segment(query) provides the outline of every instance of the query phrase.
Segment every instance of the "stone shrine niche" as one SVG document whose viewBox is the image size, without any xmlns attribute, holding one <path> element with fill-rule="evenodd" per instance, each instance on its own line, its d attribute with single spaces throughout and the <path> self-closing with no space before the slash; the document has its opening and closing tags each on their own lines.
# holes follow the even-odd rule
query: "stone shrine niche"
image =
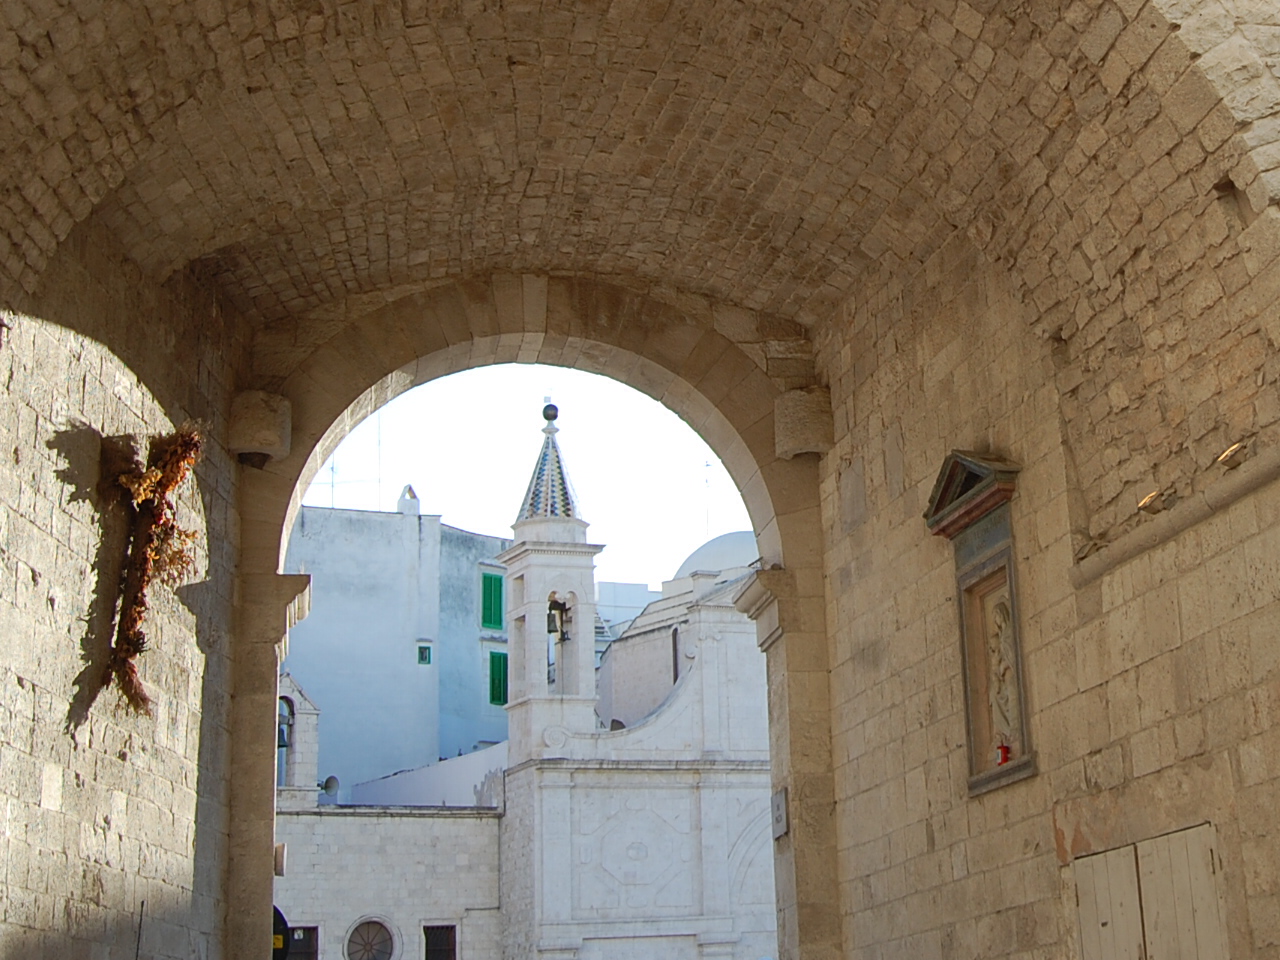
<svg viewBox="0 0 1280 960">
<path fill-rule="evenodd" d="M 946 459 L 936 481 L 924 516 L 929 530 L 953 542 L 966 709 L 970 797 L 1035 774 L 1036 770 L 1026 713 L 1019 629 L 1019 616 L 1009 501 L 1014 493 L 1018 466 L 1011 462 L 962 451 L 953 451 Z"/>
</svg>

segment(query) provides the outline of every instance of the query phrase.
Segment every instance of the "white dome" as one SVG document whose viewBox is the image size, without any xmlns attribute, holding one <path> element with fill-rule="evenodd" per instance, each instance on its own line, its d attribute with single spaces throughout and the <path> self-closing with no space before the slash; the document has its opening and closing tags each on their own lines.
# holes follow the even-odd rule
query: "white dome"
<svg viewBox="0 0 1280 960">
<path fill-rule="evenodd" d="M 754 534 L 749 531 L 738 531 L 716 537 L 696 549 L 680 566 L 673 579 L 686 577 L 697 571 L 718 572 L 732 568 L 749 566 L 759 556 Z"/>
</svg>

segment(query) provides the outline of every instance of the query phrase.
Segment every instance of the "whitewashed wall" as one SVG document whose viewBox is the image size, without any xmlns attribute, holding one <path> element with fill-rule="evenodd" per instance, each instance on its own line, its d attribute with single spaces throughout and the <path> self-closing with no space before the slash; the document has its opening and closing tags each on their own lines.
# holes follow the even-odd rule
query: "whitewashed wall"
<svg viewBox="0 0 1280 960">
<path fill-rule="evenodd" d="M 292 631 L 285 667 L 321 710 L 318 775 L 336 775 L 342 783 L 340 798 L 345 801 L 353 784 L 437 762 L 440 757 L 470 752 L 480 742 L 497 742 L 506 738 L 506 717 L 501 707 L 490 704 L 481 639 L 479 562 L 492 557 L 506 541 L 447 527 L 438 516 L 303 507 L 290 539 L 286 570 L 312 576 L 312 613 Z M 427 642 L 432 646 L 432 664 L 419 664 L 418 647 Z"/>
</svg>

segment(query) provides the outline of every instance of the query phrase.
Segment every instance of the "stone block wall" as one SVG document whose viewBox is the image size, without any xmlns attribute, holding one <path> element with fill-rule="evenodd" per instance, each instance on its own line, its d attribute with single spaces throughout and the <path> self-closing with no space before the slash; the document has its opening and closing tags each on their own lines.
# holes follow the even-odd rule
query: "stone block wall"
<svg viewBox="0 0 1280 960">
<path fill-rule="evenodd" d="M 1155 490 L 1171 501 L 1203 489 L 1212 460 L 1236 440 L 1276 441 L 1280 409 L 1273 386 L 1280 375 L 1269 308 L 1280 291 L 1280 218 L 1273 207 L 1255 212 L 1239 181 L 1240 143 L 1226 136 L 1232 127 L 1217 111 L 1209 113 L 1193 126 L 1160 114 L 1147 119 L 1143 111 L 1156 78 L 1139 74 L 1131 78 L 1132 98 L 1115 101 L 1086 132 L 1058 172 L 1065 189 L 1091 198 L 1081 206 L 1097 214 L 1067 223 L 1048 216 L 1029 238 L 1054 273 L 1030 297 L 1055 344 L 1067 437 L 1082 495 L 1077 548 L 1108 540 L 1138 524 L 1137 502 Z M 1144 168 L 1134 177 L 1121 179 L 1120 171 Z"/>
<path fill-rule="evenodd" d="M 536 777 L 534 771 L 528 769 L 514 773 L 509 771 L 505 779 L 506 814 L 501 825 L 500 845 L 501 871 L 500 886 L 504 920 L 501 957 L 534 956 L 538 915 L 536 899 L 539 868 L 535 838 L 538 828 L 535 797 Z"/>
<path fill-rule="evenodd" d="M 1170 501 L 1203 489 L 1205 468 L 1230 444 L 1246 437 L 1275 442 L 1280 409 L 1269 384 L 1279 375 L 1268 311 L 1280 290 L 1280 224 L 1275 208 L 1267 145 L 1277 135 L 1273 121 L 1263 121 L 1239 137 L 1242 103 L 1214 86 L 1225 74 L 1254 75 L 1249 43 L 1229 53 L 1230 20 L 1205 13 L 1182 30 L 1167 19 L 1159 1 L 1075 8 L 1049 32 L 990 16 L 985 30 L 1008 33 L 1005 51 L 1027 50 L 1019 70 L 1008 74 L 1023 122 L 1005 183 L 966 229 L 991 259 L 1005 263 L 1039 333 L 1053 340 L 1073 479 L 1073 523 L 1078 551 L 1113 539 L 1140 523 L 1136 505 L 1151 491 Z M 1251 37 L 1248 12 L 1242 8 L 1238 27 Z"/>
<path fill-rule="evenodd" d="M 424 957 L 424 926 L 456 925 L 459 957 L 501 957 L 501 926 L 499 910 L 498 815 L 496 811 L 419 808 L 331 808 L 278 814 L 277 841 L 287 844 L 287 875 L 276 880 L 274 899 L 292 926 L 318 926 L 320 957 L 344 957 L 349 932 L 364 919 L 376 919 L 388 927 L 395 940 L 394 957 Z"/>
<path fill-rule="evenodd" d="M 836 440 L 822 480 L 832 634 L 833 763 L 836 771 L 837 823 L 846 942 L 850 956 L 999 956 L 1041 947 L 1065 948 L 1049 817 L 1049 774 L 969 801 L 959 630 L 951 543 L 928 534 L 922 517 L 937 471 L 952 448 L 997 452 L 1022 465 L 1013 512 L 1026 648 L 1035 648 L 1035 626 L 1054 601 L 1042 595 L 1047 568 L 1071 561 L 1052 363 L 1047 347 L 1032 334 L 1004 279 L 982 268 L 974 248 L 959 240 L 939 254 L 949 266 L 937 283 L 906 288 L 889 282 L 867 303 L 849 313 L 846 334 L 823 349 L 836 406 Z M 1029 682 L 1033 745 L 1040 747 L 1035 677 Z"/>
<path fill-rule="evenodd" d="M 1267 812 L 1280 803 L 1276 754 L 1280 668 L 1274 637 L 1280 610 L 1280 490 L 1265 486 L 1097 575 L 1081 577 L 1072 540 L 1073 501 L 1085 486 L 1070 469 L 1071 438 L 1082 438 L 1064 410 L 1059 343 L 1034 334 L 1035 305 L 1019 301 L 1006 275 L 960 238 L 943 248 L 914 283 L 886 277 L 843 316 L 818 353 L 835 402 L 836 444 L 824 464 L 822 487 L 832 645 L 833 760 L 836 771 L 840 868 L 847 957 L 1078 956 L 1073 859 L 1205 822 L 1216 827 L 1223 869 L 1218 878 L 1233 958 L 1280 957 L 1275 917 L 1280 865 Z M 1012 515 L 1027 704 L 1039 775 L 970 799 L 953 547 L 927 531 L 921 516 L 943 457 L 955 448 L 1000 454 L 1022 465 Z M 1191 482 L 1204 488 L 1222 480 L 1223 468 L 1199 463 Z"/>
<path fill-rule="evenodd" d="M 687 622 L 672 618 L 643 633 L 638 631 L 607 647 L 598 678 L 598 686 L 601 692 L 597 712 L 603 722 L 608 723 L 616 719 L 631 727 L 642 721 L 654 711 L 670 693 L 673 685 L 672 631 L 679 630 L 679 668 L 687 672 L 691 663 L 685 652 L 692 652 L 698 638 L 687 635 Z"/>
<path fill-rule="evenodd" d="M 13 298 L 0 317 L 0 442 L 8 468 L 0 472 L 0 680 L 0 805 L 4 809 L 0 845 L 6 891 L 0 923 L 0 952 L 7 956 L 125 958 L 137 950 L 140 910 L 142 955 L 164 958 L 215 958 L 220 952 L 227 839 L 227 711 L 229 699 L 231 594 L 239 529 L 232 490 L 237 467 L 221 447 L 236 358 L 244 351 L 212 296 L 191 280 L 159 288 L 145 283 L 130 264 L 110 258 L 107 238 L 85 232 L 63 245 L 34 296 Z M 114 686 L 95 694 L 106 658 L 126 533 L 125 522 L 97 489 L 102 438 L 134 437 L 144 457 L 148 439 L 192 418 L 207 424 L 206 456 L 176 495 L 178 524 L 195 531 L 196 572 L 191 582 L 176 589 L 156 584 L 144 627 L 150 646 L 136 662 L 154 705 L 150 718 L 125 709 Z"/>
<path fill-rule="evenodd" d="M 216 446 L 236 374 L 248 368 L 243 324 L 206 291 L 215 286 L 257 322 L 253 383 L 293 399 L 300 449 L 398 387 L 391 371 L 416 360 L 413 378 L 500 359 L 543 359 L 609 372 L 663 399 L 711 439 L 742 486 L 766 563 L 783 562 L 806 601 L 827 588 L 831 644 L 807 605 L 771 654 L 776 768 L 807 806 L 779 850 L 783 941 L 830 956 L 837 909 L 854 955 L 1067 955 L 1074 928 L 1068 896 L 1071 858 L 1204 818 L 1218 824 L 1233 956 L 1277 957 L 1277 865 L 1264 811 L 1275 809 L 1273 490 L 1211 505 L 1217 451 L 1241 439 L 1260 457 L 1280 439 L 1276 349 L 1280 342 L 1280 36 L 1273 0 L 994 0 L 754 5 L 746 17 L 733 3 L 500 6 L 481 15 L 414 2 L 311 4 L 303 17 L 227 2 L 122 5 L 7 3 L 0 13 L 4 198 L 0 205 L 0 444 L 0 661 L 5 874 L 4 953 L 128 955 L 135 906 L 146 898 L 157 956 L 218 956 L 222 896 L 266 904 L 263 888 L 225 881 L 227 793 L 235 795 L 243 835 L 231 863 L 263 863 L 270 791 L 244 803 L 225 761 L 238 487 L 258 607 L 280 600 L 272 575 L 297 463 L 266 473 L 239 471 Z M 84 629 L 109 551 L 89 482 L 95 434 L 162 432 L 191 415 L 208 419 L 215 444 L 181 510 L 207 546 L 199 583 L 156 599 L 144 675 L 159 699 L 151 721 L 117 713 L 107 692 L 68 733 Z M 1024 465 L 1013 510 L 1037 777 L 970 801 L 963 790 L 964 745 L 950 548 L 922 533 L 923 498 L 946 451 L 967 445 L 1005 454 Z M 825 543 L 813 533 L 812 455 L 773 462 L 775 393 L 811 387 L 810 328 L 834 406 L 836 447 L 822 462 Z M 843 900 L 784 892 L 828 886 L 811 853 L 826 850 L 827 690 L 833 695 Z M 1121 561 L 1093 564 L 1127 536 L 1157 529 L 1136 505 L 1148 491 L 1206 506 L 1207 520 L 1164 532 Z M 275 626 L 242 640 L 240 703 L 271 700 Z"/>
</svg>

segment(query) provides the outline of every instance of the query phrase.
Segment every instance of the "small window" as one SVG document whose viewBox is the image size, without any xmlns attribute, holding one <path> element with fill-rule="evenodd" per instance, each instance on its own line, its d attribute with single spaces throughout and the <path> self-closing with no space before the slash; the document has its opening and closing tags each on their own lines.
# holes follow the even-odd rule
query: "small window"
<svg viewBox="0 0 1280 960">
<path fill-rule="evenodd" d="M 418 645 L 418 663 L 421 665 L 431 665 L 432 661 L 432 647 L 429 645 Z"/>
<path fill-rule="evenodd" d="M 490 704 L 505 705 L 508 701 L 508 654 L 504 652 L 491 651 L 489 655 L 490 685 Z"/>
<path fill-rule="evenodd" d="M 484 572 L 482 576 L 482 609 L 481 624 L 484 629 L 502 630 L 504 626 L 503 595 L 503 577 L 499 574 Z"/>
<path fill-rule="evenodd" d="M 452 926 L 429 926 L 424 928 L 425 950 L 425 960 L 456 960 L 456 928 Z"/>
<path fill-rule="evenodd" d="M 289 932 L 290 941 L 288 956 L 291 960 L 317 960 L 318 954 L 318 927 L 292 927 Z"/>
</svg>

